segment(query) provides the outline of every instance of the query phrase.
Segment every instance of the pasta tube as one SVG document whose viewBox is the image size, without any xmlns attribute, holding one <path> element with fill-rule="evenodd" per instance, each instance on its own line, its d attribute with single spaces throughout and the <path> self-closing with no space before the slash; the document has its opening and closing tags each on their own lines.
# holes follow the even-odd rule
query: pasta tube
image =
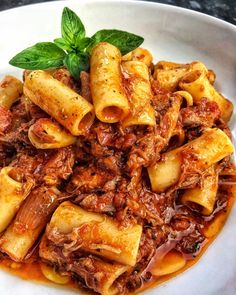
<svg viewBox="0 0 236 295">
<path fill-rule="evenodd" d="M 189 65 L 188 64 L 184 64 L 172 62 L 166 61 L 159 61 L 155 66 L 155 70 L 158 69 L 164 70 L 168 70 L 180 68 L 188 68 Z"/>
<path fill-rule="evenodd" d="M 154 73 L 154 79 L 157 80 L 159 85 L 164 88 L 168 90 L 168 91 L 172 91 L 172 92 L 177 90 L 177 85 L 178 87 L 179 82 L 183 76 L 187 73 L 187 69 L 186 67 L 182 67 L 180 68 L 169 69 L 167 70 L 157 69 Z"/>
<path fill-rule="evenodd" d="M 26 78 L 24 86 L 24 94 L 32 101 L 42 109 L 54 118 L 75 136 L 82 134 L 87 131 L 93 122 L 94 119 L 93 106 L 86 100 L 77 93 L 65 85 L 61 82 L 55 79 L 49 74 L 43 71 L 39 70 L 30 73 Z"/>
<path fill-rule="evenodd" d="M 181 127 L 178 123 L 172 133 L 168 143 L 168 151 L 170 148 L 172 149 L 180 146 L 184 144 L 185 138 L 185 133 L 182 127 Z"/>
<path fill-rule="evenodd" d="M 43 263 L 40 266 L 41 270 L 43 274 L 48 280 L 58 284 L 65 285 L 63 284 L 68 284 L 70 280 L 70 277 L 68 276 L 63 276 L 56 272 L 54 267 L 49 266 Z"/>
<path fill-rule="evenodd" d="M 187 189 L 184 193 L 181 198 L 181 202 L 184 204 L 194 203 L 200 205 L 202 208 L 202 214 L 206 215 L 210 215 L 212 212 L 214 207 L 218 186 L 218 175 L 216 172 L 215 166 L 213 165 L 207 169 L 206 173 L 203 178 L 201 187 L 196 187 L 191 189 Z"/>
<path fill-rule="evenodd" d="M 181 269 L 186 265 L 186 260 L 180 252 L 173 250 L 169 252 L 162 258 L 162 260 L 155 264 L 151 269 L 151 273 L 155 276 L 161 276 L 170 274 L 176 272 Z"/>
<path fill-rule="evenodd" d="M 78 228 L 81 241 L 81 248 L 86 250 L 87 252 L 94 253 L 99 256 L 101 256 L 123 264 L 133 266 L 135 265 L 142 231 L 142 227 L 139 225 L 134 225 L 127 228 L 121 229 L 116 222 L 107 216 L 86 211 L 79 207 L 69 202 L 64 202 L 57 208 L 52 217 L 49 226 L 49 231 L 56 231 L 63 234 L 71 233 L 73 229 Z"/>
<path fill-rule="evenodd" d="M 186 103 L 186 104 L 188 107 L 193 105 L 193 99 L 191 94 L 186 91 L 176 91 L 175 94 L 177 94 L 181 96 L 183 100 L 184 99 Z"/>
<path fill-rule="evenodd" d="M 227 214 L 221 213 L 212 220 L 208 226 L 204 228 L 203 232 L 205 237 L 210 239 L 217 235 L 224 225 L 226 221 L 227 217 Z"/>
<path fill-rule="evenodd" d="M 72 136 L 72 135 L 61 128 L 58 124 L 47 118 L 41 118 L 29 128 L 28 133 L 29 140 L 31 141 L 32 145 L 36 147 L 38 149 L 49 149 L 60 148 L 68 146 L 76 142 L 76 137 Z"/>
<path fill-rule="evenodd" d="M 123 56 L 122 57 L 122 61 L 139 61 L 144 63 L 148 67 L 150 67 L 153 61 L 153 59 L 152 55 L 147 49 L 141 48 L 137 48 L 127 54 Z"/>
<path fill-rule="evenodd" d="M 206 66 L 201 62 L 197 61 L 193 62 L 190 64 L 181 64 L 169 62 L 161 61 L 155 66 L 154 78 L 158 81 L 160 86 L 170 91 L 176 91 L 181 80 L 187 73 L 190 73 L 196 70 L 199 70 L 204 73 L 211 78 L 211 82 L 213 78 L 214 80 L 214 74 L 206 68 Z"/>
<path fill-rule="evenodd" d="M 179 179 L 181 174 L 181 170 L 182 160 L 185 155 L 191 156 L 193 159 L 197 159 L 197 161 L 194 161 L 193 169 L 197 169 L 204 170 L 208 168 L 225 157 L 231 154 L 234 150 L 233 145 L 228 136 L 221 130 L 217 128 L 205 130 L 205 133 L 198 138 L 180 147 L 169 152 L 163 154 L 161 160 L 152 166 L 149 167 L 148 170 L 149 177 L 151 182 L 152 190 L 156 192 L 163 192 L 169 187 L 177 183 Z"/>
<path fill-rule="evenodd" d="M 129 105 L 128 100 L 126 96 L 122 87 L 122 78 L 120 65 L 121 59 L 121 54 L 119 50 L 114 46 L 108 43 L 103 42 L 96 45 L 91 54 L 90 65 L 91 93 L 92 95 L 95 111 L 97 117 L 100 121 L 110 123 L 114 123 L 120 121 L 129 114 Z"/>
<path fill-rule="evenodd" d="M 203 97 L 205 97 L 212 101 L 215 101 L 218 105 L 221 111 L 222 117 L 226 122 L 229 121 L 233 111 L 233 106 L 231 102 L 225 98 L 218 92 L 216 90 L 210 83 L 207 77 L 207 75 L 205 71 L 199 70 L 195 70 L 185 75 L 180 82 L 180 87 L 185 90 L 189 92 L 193 97 L 194 102 L 196 103 Z"/>
<path fill-rule="evenodd" d="M 135 61 L 128 61 L 122 63 L 122 67 L 126 77 L 128 75 L 127 82 L 127 87 L 130 98 L 130 105 L 131 111 L 129 115 L 124 119 L 123 124 L 125 127 L 135 125 L 148 125 L 153 126 L 156 124 L 154 108 L 151 105 L 152 94 L 151 87 L 149 79 L 149 74 L 147 66 L 143 62 Z"/>
<path fill-rule="evenodd" d="M 54 187 L 50 188 L 45 187 L 41 187 L 33 190 L 26 200 L 26 202 L 22 205 L 13 222 L 7 229 L 4 233 L 0 240 L 0 250 L 10 256 L 10 258 L 16 261 L 20 261 L 23 260 L 27 253 L 33 245 L 36 240 L 43 229 L 46 225 L 50 216 L 57 206 L 57 202 L 58 196 L 60 192 Z"/>
<path fill-rule="evenodd" d="M 21 179 L 17 180 L 12 177 L 11 173 L 17 173 L 17 169 L 12 167 L 3 167 L 0 172 L 0 233 L 4 231 L 10 223 L 14 217 L 23 201 L 28 195 L 34 183 L 32 180 L 27 180 Z"/>
<path fill-rule="evenodd" d="M 0 86 L 0 106 L 2 106 L 8 109 L 10 109 L 11 105 L 16 101 L 16 99 L 20 97 L 22 93 L 23 89 L 23 85 L 21 81 L 12 76 L 7 76 L 1 81 Z"/>
<path fill-rule="evenodd" d="M 64 263 L 65 270 L 70 272 L 75 273 L 83 279 L 86 283 L 88 287 L 99 293 L 103 295 L 115 295 L 119 293 L 116 283 L 117 279 L 130 268 L 129 266 L 116 263 L 110 263 L 90 255 L 90 256 L 80 258 L 72 261 L 70 265 Z M 53 244 L 44 236 L 41 242 L 39 251 L 40 257 L 47 261 L 54 264 L 58 263 L 58 247 Z M 96 284 L 92 283 L 94 278 L 96 278 Z M 63 262 L 63 251 L 61 254 L 62 260 Z M 50 276 L 51 279 L 55 279 L 55 274 L 54 277 Z M 58 276 L 56 278 L 58 281 Z"/>
</svg>

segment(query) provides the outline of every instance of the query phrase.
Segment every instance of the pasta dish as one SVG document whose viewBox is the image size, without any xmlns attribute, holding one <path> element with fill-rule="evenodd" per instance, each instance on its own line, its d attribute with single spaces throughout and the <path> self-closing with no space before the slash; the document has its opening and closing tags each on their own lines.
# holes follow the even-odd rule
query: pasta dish
<svg viewBox="0 0 236 295">
<path fill-rule="evenodd" d="M 196 261 L 223 226 L 233 202 L 235 178 L 235 167 L 230 158 L 234 150 L 228 125 L 233 109 L 232 103 L 214 88 L 215 73 L 199 61 L 183 64 L 166 61 L 160 61 L 154 64 L 152 54 L 146 49 L 139 47 L 125 54 L 109 42 L 99 42 L 93 47 L 89 61 L 89 69 L 81 71 L 79 78 L 75 79 L 64 65 L 46 70 L 24 70 L 23 82 L 12 76 L 5 76 L 0 85 L 0 265 L 23 277 L 42 278 L 60 284 L 77 286 L 85 290 L 105 295 L 128 294 L 139 292 L 188 268 Z"/>
</svg>

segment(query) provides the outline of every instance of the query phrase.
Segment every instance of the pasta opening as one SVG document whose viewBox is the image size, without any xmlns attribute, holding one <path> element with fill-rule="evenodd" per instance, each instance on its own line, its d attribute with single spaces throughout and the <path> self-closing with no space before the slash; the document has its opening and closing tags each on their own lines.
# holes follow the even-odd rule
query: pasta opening
<svg viewBox="0 0 236 295">
<path fill-rule="evenodd" d="M 79 124 L 78 127 L 79 130 L 83 130 L 84 131 L 89 129 L 93 122 L 94 118 L 94 114 L 92 112 L 88 112 L 82 119 Z"/>
<path fill-rule="evenodd" d="M 18 169 L 14 168 L 12 169 L 8 172 L 8 177 L 10 177 L 13 181 L 17 182 L 22 183 L 26 182 L 26 180 L 23 174 L 21 173 L 20 172 Z"/>
<path fill-rule="evenodd" d="M 185 259 L 179 251 L 175 250 L 172 250 L 166 254 L 162 259 L 151 271 L 151 273 L 155 276 L 162 276 L 174 273 L 178 271 L 183 268 L 186 264 L 186 260 Z"/>
<path fill-rule="evenodd" d="M 202 74 L 202 72 L 198 70 L 191 72 L 183 77 L 182 81 L 181 82 L 181 83 L 188 84 L 192 83 L 199 79 Z"/>
<path fill-rule="evenodd" d="M 208 74 L 207 75 L 209 82 L 213 85 L 215 81 L 216 77 L 215 73 L 213 72 L 215 71 L 209 70 L 208 69 Z"/>
<path fill-rule="evenodd" d="M 55 136 L 54 136 L 50 134 L 49 133 L 49 132 L 44 129 L 44 131 L 43 129 L 40 135 L 42 136 L 40 136 L 33 131 L 35 130 L 30 130 L 30 132 L 29 137 L 40 144 L 51 143 L 55 143 L 56 141 Z"/>
<path fill-rule="evenodd" d="M 46 265 L 48 264 L 41 263 L 40 266 L 42 272 L 45 278 L 57 284 L 61 284 L 62 285 L 67 284 L 70 280 L 70 276 L 66 275 L 62 275 L 54 269 L 56 268 L 51 266 L 52 265 Z"/>
<path fill-rule="evenodd" d="M 104 108 L 102 112 L 102 115 L 105 119 L 110 120 L 116 122 L 120 120 L 122 118 L 123 114 L 123 110 L 116 106 L 111 106 Z"/>
<path fill-rule="evenodd" d="M 192 210 L 198 212 L 200 212 L 204 215 L 208 215 L 212 212 L 209 212 L 208 208 L 207 208 L 203 206 L 199 203 L 192 201 L 187 201 L 183 202 L 183 203 Z"/>
<path fill-rule="evenodd" d="M 170 139 L 168 145 L 168 151 L 172 150 L 182 145 L 184 141 L 184 136 L 181 136 L 181 134 L 174 134 Z"/>
<path fill-rule="evenodd" d="M 107 278 L 106 282 L 102 288 L 101 293 L 102 294 L 116 295 L 120 293 L 119 292 L 117 281 L 120 277 L 122 275 L 127 271 L 129 267 L 128 266 L 124 266 L 119 265 L 115 266 L 114 268 L 114 266 L 107 270 L 111 273 L 107 276 Z"/>
</svg>

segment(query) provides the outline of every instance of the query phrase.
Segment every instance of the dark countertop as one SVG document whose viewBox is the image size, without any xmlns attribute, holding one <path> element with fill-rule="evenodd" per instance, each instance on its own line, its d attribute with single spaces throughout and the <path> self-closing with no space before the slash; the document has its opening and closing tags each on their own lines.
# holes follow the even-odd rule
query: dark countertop
<svg viewBox="0 0 236 295">
<path fill-rule="evenodd" d="M 168 4 L 175 5 L 181 7 L 187 8 L 205 13 L 216 17 L 232 23 L 236 25 L 236 0 L 165 0 L 161 1 L 157 0 L 148 0 L 146 1 L 155 2 Z M 34 3 L 51 1 L 49 0 L 0 0 L 0 10 L 2 10 L 10 8 L 24 5 Z"/>
</svg>

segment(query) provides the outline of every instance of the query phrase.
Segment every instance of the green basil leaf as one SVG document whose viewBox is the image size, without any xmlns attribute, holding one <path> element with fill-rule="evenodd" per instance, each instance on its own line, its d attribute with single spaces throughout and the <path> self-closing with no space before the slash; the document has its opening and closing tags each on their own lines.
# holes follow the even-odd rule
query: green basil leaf
<svg viewBox="0 0 236 295">
<path fill-rule="evenodd" d="M 31 47 L 27 48 L 19 53 L 10 60 L 9 63 L 14 66 L 25 69 L 33 70 L 37 69 L 38 70 L 42 69 L 40 70 L 51 68 L 55 68 L 59 67 L 63 65 L 63 61 L 65 57 L 66 53 L 60 48 L 55 44 L 50 42 L 40 42 L 42 43 L 38 43 Z"/>
<path fill-rule="evenodd" d="M 61 30 L 62 36 L 70 45 L 74 45 L 75 43 L 76 38 L 79 36 L 81 39 L 85 37 L 85 29 L 83 24 L 79 17 L 71 10 L 67 7 L 66 6 L 63 10 L 61 24 Z"/>
<path fill-rule="evenodd" d="M 79 51 L 86 51 L 87 48 L 93 44 L 94 44 L 94 40 L 92 38 L 86 37 L 81 39 L 79 38 L 77 39 L 75 45 L 76 49 Z"/>
<path fill-rule="evenodd" d="M 126 54 L 131 51 L 138 47 L 143 43 L 144 39 L 143 37 L 127 32 L 119 30 L 101 30 L 97 32 L 91 37 L 95 42 L 94 45 L 100 42 L 107 42 L 119 48 L 122 54 L 122 55 Z M 91 46 L 87 52 L 91 52 Z"/>
<path fill-rule="evenodd" d="M 68 42 L 63 38 L 56 38 L 58 39 L 54 39 L 54 43 L 59 47 L 62 49 L 68 51 L 66 52 L 71 52 L 73 50 Z"/>
<path fill-rule="evenodd" d="M 89 56 L 86 54 L 81 54 L 77 55 L 76 53 L 70 53 L 65 57 L 64 61 L 64 65 L 67 67 L 71 74 L 75 79 L 79 79 L 81 70 L 82 71 L 87 71 L 89 68 Z"/>
</svg>

